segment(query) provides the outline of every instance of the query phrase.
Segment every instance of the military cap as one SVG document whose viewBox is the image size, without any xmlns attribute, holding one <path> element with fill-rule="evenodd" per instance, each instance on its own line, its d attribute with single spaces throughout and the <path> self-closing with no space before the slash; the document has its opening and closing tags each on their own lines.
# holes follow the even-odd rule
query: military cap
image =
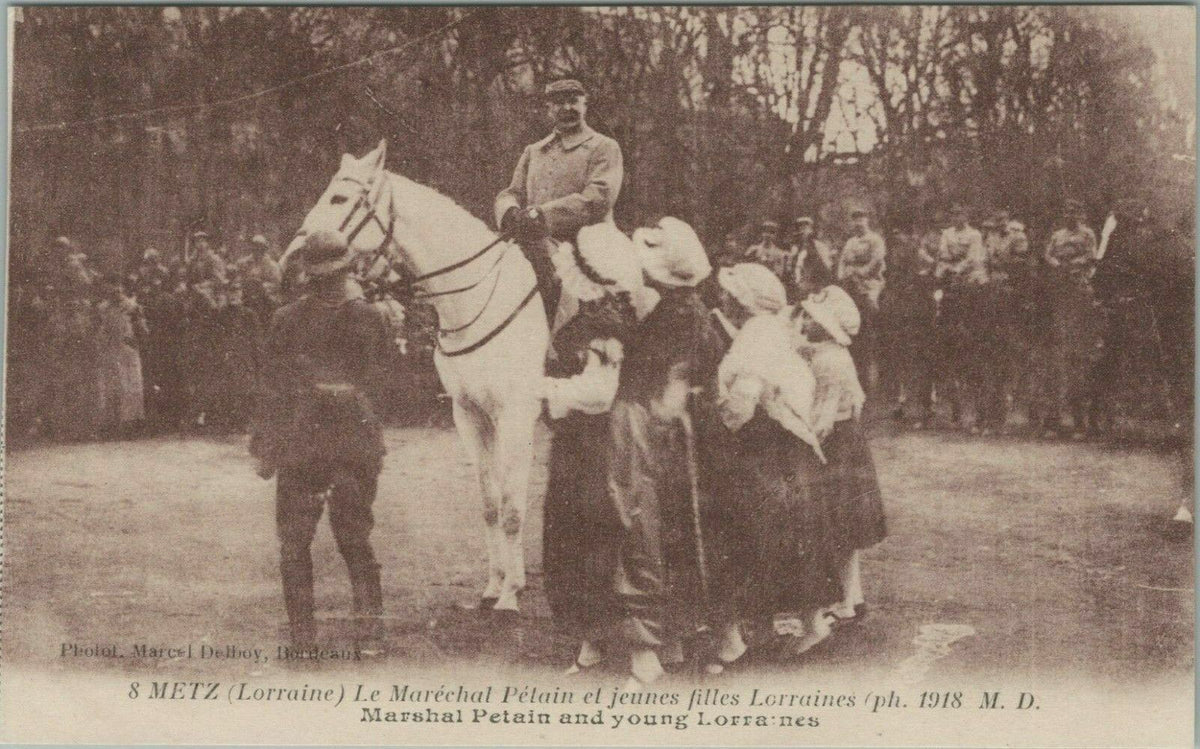
<svg viewBox="0 0 1200 749">
<path fill-rule="evenodd" d="M 322 229 L 307 236 L 300 250 L 305 272 L 312 277 L 320 277 L 335 274 L 348 268 L 352 260 L 352 253 L 344 237 L 338 232 Z"/>
<path fill-rule="evenodd" d="M 586 95 L 586 91 L 582 84 L 577 80 L 573 79 L 561 79 L 549 83 L 545 88 L 544 93 L 547 97 L 566 94 L 579 95 Z"/>
<path fill-rule="evenodd" d="M 192 239 L 199 239 L 203 238 L 205 239 L 209 238 L 209 234 L 203 230 L 198 230 L 192 234 Z"/>
<path fill-rule="evenodd" d="M 794 219 L 793 224 L 797 226 L 804 225 L 812 226 L 816 224 L 813 218 L 809 216 L 801 216 Z"/>
<path fill-rule="evenodd" d="M 268 243 L 264 235 L 258 234 L 251 239 L 251 244 L 256 245 L 267 247 Z"/>
<path fill-rule="evenodd" d="M 779 226 L 777 222 L 773 220 L 764 220 L 760 225 L 761 230 L 778 230 Z"/>
<path fill-rule="evenodd" d="M 863 207 L 857 207 L 852 209 L 850 214 L 852 218 L 864 217 L 870 215 L 870 211 Z"/>
</svg>

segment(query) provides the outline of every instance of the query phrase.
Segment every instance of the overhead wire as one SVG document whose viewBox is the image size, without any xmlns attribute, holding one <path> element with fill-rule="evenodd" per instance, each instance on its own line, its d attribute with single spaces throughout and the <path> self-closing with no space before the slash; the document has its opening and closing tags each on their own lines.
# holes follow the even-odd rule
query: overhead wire
<svg viewBox="0 0 1200 749">
<path fill-rule="evenodd" d="M 238 104 L 267 96 L 274 93 L 359 66 L 372 63 L 381 57 L 404 52 L 437 36 L 443 35 L 481 12 L 481 8 L 471 11 L 421 36 L 394 47 L 377 51 L 364 57 L 305 75 L 256 91 L 216 101 L 158 106 L 146 109 L 99 116 L 92 118 L 54 123 L 44 123 L 13 127 L 13 134 L 60 131 L 107 122 L 137 118 L 160 114 L 216 108 Z"/>
</svg>

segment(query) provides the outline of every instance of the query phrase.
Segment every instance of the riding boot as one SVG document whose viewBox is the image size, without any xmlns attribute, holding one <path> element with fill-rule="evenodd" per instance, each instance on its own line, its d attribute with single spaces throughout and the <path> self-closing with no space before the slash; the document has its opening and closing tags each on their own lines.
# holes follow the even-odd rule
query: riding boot
<svg viewBox="0 0 1200 749">
<path fill-rule="evenodd" d="M 382 595 L 379 564 L 372 562 L 367 564 L 359 563 L 349 565 L 351 580 L 356 641 L 366 649 L 380 650 L 382 645 L 382 626 L 381 617 L 383 612 Z"/>
<path fill-rule="evenodd" d="M 547 238 L 542 240 L 528 241 L 521 241 L 519 245 L 534 271 L 538 288 L 542 298 L 548 325 L 553 325 L 561 291 L 561 286 L 551 258 L 551 253 L 555 251 L 556 245 L 552 239 Z"/>
<path fill-rule="evenodd" d="M 310 648 L 314 646 L 316 637 L 314 614 L 313 574 L 311 557 L 301 559 L 285 560 L 281 562 L 281 571 L 285 604 L 289 623 L 291 643 L 294 648 Z"/>
</svg>

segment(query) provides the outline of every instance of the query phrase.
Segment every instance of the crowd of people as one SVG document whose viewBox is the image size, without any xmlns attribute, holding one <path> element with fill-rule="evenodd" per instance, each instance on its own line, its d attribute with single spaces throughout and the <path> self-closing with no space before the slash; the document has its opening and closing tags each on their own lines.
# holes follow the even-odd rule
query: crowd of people
<svg viewBox="0 0 1200 749">
<path fill-rule="evenodd" d="M 762 222 L 759 241 L 744 249 L 731 238 L 725 243 L 724 262 L 746 259 L 768 266 L 785 285 L 791 300 L 813 272 L 830 273 L 863 313 L 863 329 L 853 348 L 860 374 L 876 404 L 917 429 L 935 424 L 935 402 L 948 403 L 951 425 L 985 436 L 1010 429 L 1013 405 L 1023 406 L 1029 424 L 1044 436 L 1084 438 L 1113 428 L 1121 358 L 1150 350 L 1161 357 L 1163 331 L 1155 319 L 1146 267 L 1162 261 L 1145 227 L 1146 207 L 1124 200 L 1108 216 L 1100 236 L 1088 225 L 1083 204 L 1069 199 L 1058 222 L 1039 243 L 1032 242 L 1024 223 L 1004 211 L 973 211 L 961 205 L 898 216 L 885 237 L 873 229 L 866 209 L 853 210 L 849 237 L 840 248 L 818 238 L 816 222 L 809 215 L 795 218 L 785 236 L 776 221 Z M 1150 360 L 1137 368 L 1162 378 L 1163 362 Z"/>
<path fill-rule="evenodd" d="M 204 230 L 192 234 L 187 251 L 168 258 L 152 247 L 145 250 L 136 266 L 123 273 L 101 273 L 71 238 L 59 237 L 34 271 L 22 274 L 11 286 L 9 430 L 17 438 L 38 436 L 58 440 L 83 440 L 192 429 L 244 430 L 252 406 L 261 358 L 261 337 L 273 311 L 283 300 L 282 276 L 265 237 L 255 236 L 241 257 L 213 246 Z"/>
<path fill-rule="evenodd" d="M 1023 410 L 1029 424 L 1046 437 L 1084 437 L 1113 428 L 1122 358 L 1145 350 L 1161 354 L 1162 326 L 1155 324 L 1137 255 L 1146 255 L 1143 207 L 1127 202 L 1114 209 L 1101 236 L 1088 226 L 1080 203 L 1068 201 L 1060 225 L 1034 246 L 1023 223 L 1003 211 L 973 212 L 962 206 L 903 217 L 887 228 L 887 239 L 873 227 L 867 210 L 853 210 L 849 237 L 839 247 L 820 238 L 815 219 L 801 215 L 784 233 L 774 220 L 761 223 L 759 240 L 745 249 L 730 238 L 712 261 L 724 265 L 750 260 L 769 268 L 783 283 L 790 303 L 814 272 L 829 273 L 862 311 L 863 329 L 852 349 L 873 406 L 918 429 L 937 423 L 936 402 L 947 403 L 951 425 L 979 434 L 1001 433 L 1012 426 L 1011 411 Z M 201 429 L 244 430 L 254 395 L 262 338 L 271 314 L 290 295 L 266 238 L 255 236 L 240 257 L 212 244 L 203 230 L 192 235 L 187 251 L 169 257 L 150 247 L 126 274 L 99 273 L 73 241 L 60 236 L 37 272 L 16 279 L 11 290 L 9 433 L 65 440 Z M 1159 371 L 1161 362 L 1142 362 L 1142 368 Z"/>
</svg>

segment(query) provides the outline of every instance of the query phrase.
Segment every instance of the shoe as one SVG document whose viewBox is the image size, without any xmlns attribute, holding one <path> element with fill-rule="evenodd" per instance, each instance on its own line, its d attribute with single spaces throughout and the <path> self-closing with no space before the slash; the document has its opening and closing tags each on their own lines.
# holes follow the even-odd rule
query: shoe
<svg viewBox="0 0 1200 749">
<path fill-rule="evenodd" d="M 831 611 L 828 615 L 832 617 L 835 621 L 833 623 L 835 627 L 841 627 L 853 625 L 861 623 L 868 616 L 868 606 L 864 603 L 854 605 L 852 613 L 848 614 L 843 610 L 835 612 Z"/>
<path fill-rule="evenodd" d="M 600 661 L 589 665 L 583 663 L 577 658 L 563 673 L 564 676 L 571 676 L 586 672 L 600 663 Z"/>
</svg>

